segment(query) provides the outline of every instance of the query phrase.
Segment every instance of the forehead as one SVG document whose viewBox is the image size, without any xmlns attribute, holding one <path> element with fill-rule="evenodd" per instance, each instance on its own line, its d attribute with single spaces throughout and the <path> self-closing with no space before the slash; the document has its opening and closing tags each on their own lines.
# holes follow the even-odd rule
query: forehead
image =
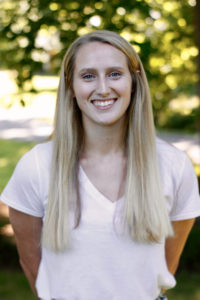
<svg viewBox="0 0 200 300">
<path fill-rule="evenodd" d="M 75 60 L 75 69 L 79 68 L 78 69 L 88 67 L 96 67 L 100 66 L 103 67 L 115 65 L 120 65 L 123 67 L 127 67 L 127 58 L 125 54 L 121 51 L 113 46 L 109 44 L 100 42 L 90 42 L 86 44 L 81 46 L 77 52 Z"/>
</svg>

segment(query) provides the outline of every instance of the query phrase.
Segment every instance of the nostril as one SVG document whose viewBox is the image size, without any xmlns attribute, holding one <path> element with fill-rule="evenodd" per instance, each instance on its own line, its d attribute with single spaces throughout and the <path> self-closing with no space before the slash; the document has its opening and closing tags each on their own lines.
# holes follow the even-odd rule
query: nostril
<svg viewBox="0 0 200 300">
<path fill-rule="evenodd" d="M 110 93 L 108 91 L 106 92 L 101 91 L 101 93 L 99 90 L 98 95 L 99 95 L 103 98 L 104 98 L 108 97 Z"/>
</svg>

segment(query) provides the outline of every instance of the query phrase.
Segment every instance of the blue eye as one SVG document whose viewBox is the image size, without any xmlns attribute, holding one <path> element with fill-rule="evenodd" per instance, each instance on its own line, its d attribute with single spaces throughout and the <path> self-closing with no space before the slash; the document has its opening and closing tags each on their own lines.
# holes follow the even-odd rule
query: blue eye
<svg viewBox="0 0 200 300">
<path fill-rule="evenodd" d="M 121 73 L 117 71 L 113 71 L 115 72 L 111 72 L 109 75 L 109 77 L 116 78 L 116 79 L 120 77 L 121 75 Z"/>
<path fill-rule="evenodd" d="M 94 78 L 94 75 L 92 74 L 86 74 L 82 76 L 84 78 L 82 79 L 89 80 Z"/>
</svg>

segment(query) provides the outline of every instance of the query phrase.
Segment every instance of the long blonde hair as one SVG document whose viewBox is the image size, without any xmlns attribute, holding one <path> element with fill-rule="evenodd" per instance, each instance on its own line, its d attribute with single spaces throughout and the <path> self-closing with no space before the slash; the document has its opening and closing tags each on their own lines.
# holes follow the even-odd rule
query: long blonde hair
<svg viewBox="0 0 200 300">
<path fill-rule="evenodd" d="M 51 168 L 48 203 L 44 222 L 42 240 L 43 246 L 51 249 L 55 251 L 63 251 L 69 247 L 70 243 L 70 217 L 71 211 L 74 211 L 75 221 L 75 226 L 79 225 L 81 218 L 81 204 L 78 185 L 78 162 L 79 150 L 83 142 L 84 134 L 81 121 L 81 113 L 77 105 L 76 101 L 73 101 L 73 75 L 76 56 L 78 49 L 83 45 L 95 41 L 109 44 L 115 47 L 121 51 L 126 55 L 129 69 L 132 76 L 134 91 L 127 113 L 128 118 L 126 138 L 125 142 L 127 149 L 127 168 L 123 217 L 126 226 L 132 239 L 142 242 L 157 242 L 161 239 L 173 233 L 168 215 L 164 197 L 162 191 L 159 173 L 158 166 L 155 142 L 155 133 L 150 95 L 146 76 L 140 59 L 131 44 L 116 33 L 104 30 L 99 30 L 80 37 L 74 41 L 67 51 L 62 64 L 55 116 L 54 127 L 54 131 L 52 136 L 53 146 L 52 163 Z"/>
</svg>

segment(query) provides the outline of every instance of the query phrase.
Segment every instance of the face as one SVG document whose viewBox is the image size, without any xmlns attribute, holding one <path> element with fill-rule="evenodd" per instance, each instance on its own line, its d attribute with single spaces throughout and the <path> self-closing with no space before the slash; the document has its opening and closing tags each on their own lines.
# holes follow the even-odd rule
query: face
<svg viewBox="0 0 200 300">
<path fill-rule="evenodd" d="M 82 115 L 83 124 L 89 124 L 94 123 L 105 126 L 114 124 L 117 122 L 121 122 L 125 116 L 125 114 L 130 103 L 132 88 L 132 81 L 130 72 L 128 66 L 126 57 L 123 52 L 108 44 L 97 42 L 91 42 L 84 45 L 78 50 L 75 61 L 75 66 L 73 80 L 73 90 L 74 96 L 81 111 Z"/>
</svg>

